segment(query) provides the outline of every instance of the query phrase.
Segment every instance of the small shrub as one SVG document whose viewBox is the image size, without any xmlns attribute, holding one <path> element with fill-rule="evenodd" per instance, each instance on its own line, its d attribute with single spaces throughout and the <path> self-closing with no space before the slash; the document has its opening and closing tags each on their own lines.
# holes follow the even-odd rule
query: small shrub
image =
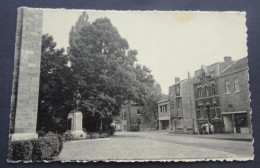
<svg viewBox="0 0 260 168">
<path fill-rule="evenodd" d="M 86 139 L 91 139 L 91 135 L 87 134 L 86 135 Z"/>
<path fill-rule="evenodd" d="M 44 136 L 46 137 L 43 137 L 43 138 L 47 144 L 51 147 L 52 151 L 52 152 L 51 156 L 55 156 L 59 155 L 60 151 L 61 151 L 60 148 L 62 149 L 62 147 L 60 145 L 60 140 L 57 134 L 49 133 Z"/>
<path fill-rule="evenodd" d="M 114 135 L 115 131 L 115 127 L 111 126 L 109 130 L 109 133 L 112 137 Z"/>
<path fill-rule="evenodd" d="M 91 136 L 92 139 L 96 139 L 100 137 L 101 136 L 97 133 L 92 133 Z"/>
<path fill-rule="evenodd" d="M 50 160 L 52 157 L 52 152 L 53 152 L 52 148 L 47 141 L 47 138 L 42 137 L 35 140 L 32 140 L 33 147 L 32 160 Z"/>
<path fill-rule="evenodd" d="M 130 131 L 139 131 L 140 129 L 139 125 L 137 124 L 135 125 L 131 125 L 130 129 L 132 130 Z"/>
<path fill-rule="evenodd" d="M 32 143 L 28 140 L 25 140 L 21 141 L 15 141 L 11 142 L 9 148 L 9 153 L 10 151 L 9 156 L 10 160 L 31 160 L 32 158 L 32 153 L 33 147 Z"/>
<path fill-rule="evenodd" d="M 42 137 L 45 136 L 46 133 L 43 131 L 37 131 L 38 137 Z"/>
<path fill-rule="evenodd" d="M 105 138 L 109 137 L 107 133 L 101 133 L 100 136 L 100 138 Z"/>
</svg>

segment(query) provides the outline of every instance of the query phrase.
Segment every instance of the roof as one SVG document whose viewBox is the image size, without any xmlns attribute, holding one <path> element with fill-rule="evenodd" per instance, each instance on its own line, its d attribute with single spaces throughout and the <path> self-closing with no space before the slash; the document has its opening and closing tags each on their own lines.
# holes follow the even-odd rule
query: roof
<svg viewBox="0 0 260 168">
<path fill-rule="evenodd" d="M 248 67 L 247 61 L 248 63 L 247 57 L 245 57 L 243 58 L 238 60 L 234 62 L 220 73 L 220 76 L 222 76 L 232 73 L 239 71 L 243 69 L 249 68 Z"/>
<path fill-rule="evenodd" d="M 159 103 L 169 101 L 169 96 L 167 95 L 162 95 L 162 98 L 156 103 Z"/>
</svg>

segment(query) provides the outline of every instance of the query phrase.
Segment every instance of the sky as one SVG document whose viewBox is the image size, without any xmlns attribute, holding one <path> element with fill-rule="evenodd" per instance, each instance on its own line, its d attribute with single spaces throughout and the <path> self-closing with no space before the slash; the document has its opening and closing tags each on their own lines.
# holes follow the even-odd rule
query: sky
<svg viewBox="0 0 260 168">
<path fill-rule="evenodd" d="M 112 23 L 118 30 L 121 36 L 127 40 L 131 49 L 136 49 L 138 53 L 137 57 L 138 63 L 146 66 L 150 68 L 155 79 L 161 86 L 163 94 L 168 94 L 168 87 L 174 84 L 174 78 L 179 76 L 181 80 L 188 78 L 188 70 L 193 77 L 195 71 L 201 68 L 201 65 L 209 65 L 214 63 L 223 61 L 225 56 L 231 56 L 233 61 L 247 56 L 247 47 L 246 43 L 247 39 L 246 17 L 245 13 L 233 12 L 201 12 L 195 11 L 191 12 L 177 11 L 112 11 L 103 11 L 87 10 L 90 23 L 96 19 L 106 17 L 110 19 Z M 67 10 L 63 9 L 55 10 L 48 9 L 43 11 L 43 34 L 48 33 L 53 36 L 58 48 L 68 48 L 69 34 L 71 28 L 76 22 L 82 11 L 76 10 Z"/>
</svg>

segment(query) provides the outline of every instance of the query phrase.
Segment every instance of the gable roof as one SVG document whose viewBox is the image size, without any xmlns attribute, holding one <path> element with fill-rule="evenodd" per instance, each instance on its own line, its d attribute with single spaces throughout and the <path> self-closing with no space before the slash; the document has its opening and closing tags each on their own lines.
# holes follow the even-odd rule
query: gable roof
<svg viewBox="0 0 260 168">
<path fill-rule="evenodd" d="M 249 68 L 248 67 L 247 61 L 248 63 L 247 57 L 243 57 L 245 58 L 242 58 L 234 62 L 220 73 L 220 76 L 222 76 L 232 73 L 239 71 L 243 69 Z"/>
</svg>

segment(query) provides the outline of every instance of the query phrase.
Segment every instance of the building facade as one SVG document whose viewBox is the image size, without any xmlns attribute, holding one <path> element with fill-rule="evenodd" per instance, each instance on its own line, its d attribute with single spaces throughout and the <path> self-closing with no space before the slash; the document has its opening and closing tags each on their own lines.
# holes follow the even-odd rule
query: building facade
<svg viewBox="0 0 260 168">
<path fill-rule="evenodd" d="M 218 78 L 221 72 L 231 65 L 233 62 L 231 58 L 232 57 L 224 57 L 224 62 L 218 62 L 214 64 L 208 66 L 202 65 L 200 70 L 195 71 L 194 80 L 194 92 L 195 102 L 196 116 L 196 120 L 199 134 L 200 132 L 201 134 L 201 125 L 207 122 L 211 123 L 214 127 L 215 132 L 218 133 L 223 132 L 223 125 L 221 115 L 220 101 L 220 97 L 218 87 Z"/>
<path fill-rule="evenodd" d="M 159 130 L 169 130 L 170 128 L 170 115 L 169 102 L 168 95 L 166 99 L 163 99 L 157 102 L 158 106 L 158 110 L 159 126 Z"/>
<path fill-rule="evenodd" d="M 180 80 L 179 78 L 175 78 L 175 84 L 169 87 L 169 91 L 170 121 L 171 128 L 169 129 L 173 132 L 178 133 L 193 133 L 197 131 L 197 128 L 195 120 L 196 119 L 195 110 L 194 96 L 193 83 L 193 78 L 187 77 L 189 78 L 181 81 Z"/>
<path fill-rule="evenodd" d="M 248 81 L 249 79 L 248 70 L 247 59 L 246 57 L 236 61 L 223 71 L 220 75 L 218 79 L 218 83 L 219 83 L 218 87 L 220 98 L 220 105 L 222 113 L 223 123 L 224 129 L 223 131 L 227 133 L 251 133 L 251 118 L 250 111 L 251 113 L 250 102 L 250 97 L 249 99 L 250 94 Z"/>
</svg>

